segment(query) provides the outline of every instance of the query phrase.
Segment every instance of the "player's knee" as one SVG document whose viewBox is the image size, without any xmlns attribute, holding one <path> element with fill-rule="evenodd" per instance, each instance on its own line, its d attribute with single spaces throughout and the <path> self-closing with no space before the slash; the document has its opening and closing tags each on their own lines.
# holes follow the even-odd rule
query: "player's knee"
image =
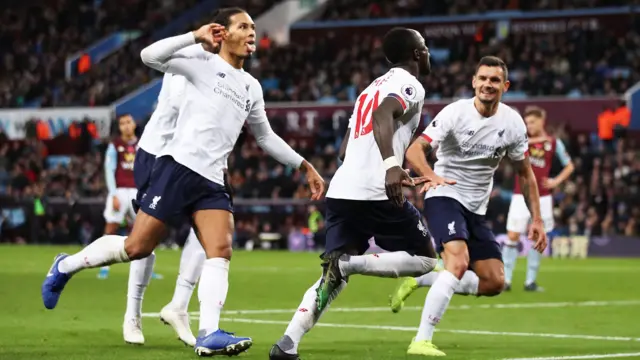
<svg viewBox="0 0 640 360">
<path fill-rule="evenodd" d="M 205 244 L 205 253 L 207 259 L 214 258 L 224 258 L 231 261 L 232 253 L 232 246 L 231 242 L 227 241 L 211 241 Z"/>
<path fill-rule="evenodd" d="M 504 274 L 500 274 L 496 273 L 484 279 L 487 285 L 482 287 L 486 290 L 485 291 L 484 296 L 494 296 L 498 295 L 503 291 L 505 284 Z"/>
<path fill-rule="evenodd" d="M 136 260 L 148 257 L 148 256 L 152 255 L 154 248 L 153 244 L 149 244 L 142 241 L 138 241 L 130 237 L 125 240 L 125 250 L 130 260 Z"/>
</svg>

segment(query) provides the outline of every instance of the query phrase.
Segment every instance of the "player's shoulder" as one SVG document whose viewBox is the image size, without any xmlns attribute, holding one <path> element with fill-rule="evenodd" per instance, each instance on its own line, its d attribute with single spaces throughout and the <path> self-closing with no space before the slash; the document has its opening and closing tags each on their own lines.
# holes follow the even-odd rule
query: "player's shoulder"
<svg viewBox="0 0 640 360">
<path fill-rule="evenodd" d="M 399 68 L 391 68 L 387 73 L 389 77 L 389 84 L 395 87 L 400 87 L 403 96 L 410 98 L 410 99 L 423 100 L 426 92 L 423 86 L 419 80 L 413 75 L 407 71 L 403 69 Z"/>
<path fill-rule="evenodd" d="M 442 108 L 438 114 L 439 120 L 444 121 L 442 120 L 452 123 L 456 123 L 462 118 L 466 116 L 472 117 L 473 116 L 472 112 L 475 111 L 475 107 L 473 105 L 473 99 L 458 99 Z"/>
<path fill-rule="evenodd" d="M 519 132 L 526 130 L 526 126 L 522 117 L 518 110 L 500 101 L 499 107 L 499 111 L 502 122 L 509 128 Z"/>
<path fill-rule="evenodd" d="M 250 73 L 245 71 L 243 74 L 246 83 L 246 87 L 248 91 L 252 94 L 254 98 L 261 97 L 263 96 L 263 90 L 260 81 L 251 74 Z"/>
</svg>

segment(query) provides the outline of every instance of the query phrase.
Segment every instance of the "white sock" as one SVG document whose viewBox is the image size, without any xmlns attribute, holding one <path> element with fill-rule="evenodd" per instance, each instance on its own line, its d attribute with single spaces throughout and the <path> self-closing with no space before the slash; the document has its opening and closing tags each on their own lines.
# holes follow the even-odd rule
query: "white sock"
<svg viewBox="0 0 640 360">
<path fill-rule="evenodd" d="M 444 270 L 440 274 L 435 282 L 427 294 L 419 328 L 416 336 L 415 341 L 422 341 L 424 340 L 431 341 L 435 327 L 440 321 L 454 293 L 454 290 L 460 282 L 451 272 Z"/>
<path fill-rule="evenodd" d="M 142 303 L 145 291 L 151 279 L 155 262 L 156 255 L 153 253 L 145 258 L 132 261 L 130 264 L 130 269 L 128 282 L 127 305 L 125 315 L 125 319 L 129 319 L 140 318 L 142 313 Z"/>
<path fill-rule="evenodd" d="M 479 278 L 475 272 L 469 270 L 464 273 L 462 278 L 454 290 L 455 294 L 466 295 L 477 295 L 479 283 Z M 435 283 L 439 276 L 443 272 L 432 272 L 417 278 L 416 279 L 419 287 L 430 287 Z"/>
<path fill-rule="evenodd" d="M 127 237 L 115 235 L 106 235 L 99 238 L 81 250 L 81 251 L 66 258 L 59 263 L 58 268 L 60 272 L 72 274 L 84 269 L 97 267 L 105 265 L 110 265 L 116 263 L 121 263 L 130 261 L 124 247 L 124 241 Z"/>
<path fill-rule="evenodd" d="M 543 255 L 534 249 L 532 247 L 527 254 L 527 267 L 526 280 L 525 285 L 529 285 L 535 282 L 536 280 L 542 256 Z"/>
<path fill-rule="evenodd" d="M 291 341 L 285 337 L 278 342 L 278 346 L 284 351 L 289 354 L 297 354 L 299 344 L 303 336 L 312 329 L 324 312 L 328 309 L 330 304 L 346 286 L 347 282 L 343 281 L 341 285 L 331 294 L 328 305 L 322 313 L 318 313 L 316 302 L 316 290 L 320 283 L 320 279 L 307 290 L 297 310 L 283 335 L 290 337 Z"/>
<path fill-rule="evenodd" d="M 355 274 L 394 278 L 406 276 L 420 276 L 433 270 L 437 263 L 437 259 L 420 256 L 411 255 L 403 251 L 355 256 L 345 256 L 339 260 L 340 270 L 344 276 L 349 276 Z"/>
<path fill-rule="evenodd" d="M 518 252 L 517 242 L 513 242 L 515 246 L 509 246 L 509 244 L 504 244 L 502 251 L 503 262 L 504 262 L 505 281 L 508 285 L 512 283 L 513 273 L 517 262 Z"/>
<path fill-rule="evenodd" d="M 198 289 L 198 295 L 200 303 L 200 315 L 199 336 L 205 336 L 218 330 L 219 326 L 220 315 L 226 299 L 229 285 L 228 281 L 229 267 L 229 260 L 222 258 L 212 258 L 205 260 Z"/>
<path fill-rule="evenodd" d="M 180 270 L 177 278 L 176 285 L 173 297 L 171 301 L 170 306 L 177 310 L 186 312 L 196 284 L 202 272 L 204 262 L 206 259 L 206 255 L 202 246 L 198 240 L 192 228 L 182 251 L 180 262 Z"/>
</svg>

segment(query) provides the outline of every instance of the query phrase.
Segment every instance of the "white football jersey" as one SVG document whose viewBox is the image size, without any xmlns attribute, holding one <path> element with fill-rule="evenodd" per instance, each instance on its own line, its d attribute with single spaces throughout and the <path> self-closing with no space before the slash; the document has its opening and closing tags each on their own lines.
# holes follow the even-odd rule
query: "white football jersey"
<svg viewBox="0 0 640 360">
<path fill-rule="evenodd" d="M 139 142 L 139 147 L 149 153 L 154 155 L 159 154 L 173 137 L 175 130 L 179 109 L 182 102 L 187 80 L 184 76 L 169 73 L 165 73 L 163 78 L 161 90 L 158 97 L 157 106 L 147 124 Z M 214 56 L 205 51 L 200 44 L 196 44 L 186 47 L 176 53 L 187 57 L 206 56 Z"/>
<path fill-rule="evenodd" d="M 434 146 L 437 146 L 435 169 L 436 175 L 457 181 L 455 185 L 438 187 L 427 192 L 426 198 L 443 196 L 454 198 L 470 211 L 480 215 L 485 215 L 493 185 L 493 176 L 502 158 L 506 155 L 513 161 L 524 160 L 528 147 L 527 131 L 524 121 L 517 111 L 500 102 L 496 115 L 488 118 L 483 117 L 474 106 L 474 98 L 456 101 L 442 109 L 424 131 L 422 136 Z"/>
<path fill-rule="evenodd" d="M 256 124 L 268 121 L 266 114 L 262 88 L 258 80 L 243 70 L 234 68 L 217 55 L 207 54 L 208 55 L 188 59 L 175 55 L 166 63 L 167 67 L 166 72 L 184 75 L 187 80 L 173 138 L 157 156 L 171 155 L 174 160 L 215 183 L 223 184 L 223 169 L 227 167 L 227 159 L 235 144 L 245 122 Z"/>
<path fill-rule="evenodd" d="M 347 144 L 344 163 L 338 168 L 330 183 L 328 191 L 326 196 L 330 198 L 355 200 L 388 200 L 385 189 L 385 179 L 386 171 L 379 148 L 374 138 L 373 129 L 372 114 L 382 100 L 387 97 L 392 97 L 398 100 L 404 109 L 404 113 L 396 122 L 396 130 L 393 136 L 393 144 L 394 154 L 400 164 L 403 163 L 405 153 L 420 122 L 425 93 L 424 89 L 418 80 L 406 70 L 399 68 L 394 68 L 374 81 L 359 95 L 349 122 L 350 136 Z"/>
</svg>

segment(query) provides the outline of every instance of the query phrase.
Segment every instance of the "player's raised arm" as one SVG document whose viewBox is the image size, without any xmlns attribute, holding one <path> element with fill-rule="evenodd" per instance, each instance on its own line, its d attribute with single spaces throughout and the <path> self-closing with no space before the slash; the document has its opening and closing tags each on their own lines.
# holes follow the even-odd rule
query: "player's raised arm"
<svg viewBox="0 0 640 360">
<path fill-rule="evenodd" d="M 197 43 L 202 43 L 209 48 L 213 49 L 219 46 L 220 41 L 224 33 L 225 28 L 217 24 L 207 24 L 197 30 L 180 35 L 167 38 L 158 41 L 148 46 L 142 50 L 140 55 L 144 64 L 159 71 L 182 75 L 189 78 L 194 76 L 198 72 L 191 61 L 194 57 L 179 53 L 180 50 Z"/>
<path fill-rule="evenodd" d="M 279 136 L 275 133 L 269 124 L 265 109 L 265 105 L 261 87 L 258 83 L 253 88 L 258 99 L 254 104 L 247 119 L 247 123 L 258 144 L 262 149 L 279 162 L 304 171 L 312 193 L 311 200 L 319 200 L 323 196 L 325 188 L 324 180 L 313 166 L 292 148 Z"/>
<path fill-rule="evenodd" d="M 522 193 L 532 218 L 532 224 L 529 233 L 529 238 L 535 241 L 534 247 L 537 251 L 541 252 L 545 249 L 547 244 L 545 231 L 540 208 L 540 199 L 537 182 L 528 155 L 528 138 L 524 124 L 516 130 L 519 132 L 516 142 L 508 148 L 508 156 L 514 164 L 516 174 L 520 183 Z"/>
<path fill-rule="evenodd" d="M 563 167 L 562 171 L 554 178 L 550 178 L 544 179 L 543 186 L 548 189 L 554 189 L 568 179 L 574 171 L 575 167 L 572 161 L 570 156 L 567 152 L 564 143 L 558 138 L 556 138 L 555 155 L 559 160 Z"/>
<path fill-rule="evenodd" d="M 445 139 L 448 133 L 448 119 L 452 116 L 450 107 L 445 107 L 425 129 L 422 134 L 418 137 L 406 151 L 406 158 L 416 172 L 421 176 L 429 178 L 431 180 L 424 185 L 420 191 L 422 193 L 427 191 L 440 185 L 454 185 L 457 181 L 442 178 L 435 173 L 427 161 L 426 154 L 431 151 L 432 146 L 440 142 Z"/>
</svg>

